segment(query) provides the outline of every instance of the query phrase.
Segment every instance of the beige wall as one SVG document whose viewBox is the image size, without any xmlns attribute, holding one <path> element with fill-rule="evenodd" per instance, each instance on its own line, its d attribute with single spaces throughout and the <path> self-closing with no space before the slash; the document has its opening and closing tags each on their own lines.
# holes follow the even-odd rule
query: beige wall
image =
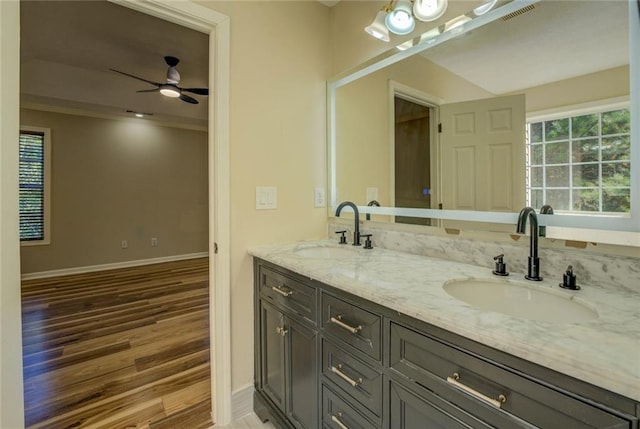
<svg viewBox="0 0 640 429">
<path fill-rule="evenodd" d="M 274 2 L 270 1 L 248 2 L 207 2 L 201 3 L 231 17 L 231 143 L 231 257 L 232 389 L 237 390 L 253 383 L 253 281 L 252 260 L 246 249 L 260 244 L 326 237 L 327 208 L 313 208 L 313 191 L 316 186 L 326 186 L 325 107 L 325 82 L 329 74 L 330 55 L 327 35 L 329 9 L 315 1 Z M 255 210 L 255 190 L 256 186 L 277 186 L 277 210 Z"/>
<path fill-rule="evenodd" d="M 129 119 L 109 119 L 21 109 L 20 124 L 51 129 L 52 153 L 52 166 L 51 241 L 49 245 L 23 246 L 21 250 L 22 273 L 27 273 L 205 252 L 208 246 L 207 157 L 207 132 L 157 126 L 150 121 Z M 158 247 L 151 247 L 151 237 L 158 238 Z M 121 240 L 128 240 L 128 249 L 121 249 Z"/>
<path fill-rule="evenodd" d="M 625 96 L 629 96 L 630 90 L 630 73 L 628 65 L 607 70 L 532 88 L 525 90 L 527 112 L 533 112 L 567 106 Z"/>
</svg>

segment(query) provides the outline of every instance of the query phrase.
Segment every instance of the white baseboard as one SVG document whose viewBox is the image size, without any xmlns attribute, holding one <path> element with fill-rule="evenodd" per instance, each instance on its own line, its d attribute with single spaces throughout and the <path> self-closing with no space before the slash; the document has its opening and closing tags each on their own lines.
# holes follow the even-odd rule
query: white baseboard
<svg viewBox="0 0 640 429">
<path fill-rule="evenodd" d="M 250 384 L 240 389 L 239 389 L 232 393 L 231 403 L 232 413 L 232 421 L 236 421 L 240 419 L 248 414 L 253 412 L 253 396 L 254 388 L 253 384 Z"/>
<path fill-rule="evenodd" d="M 26 280 L 46 278 L 66 275 L 77 274 L 121 268 L 126 268 L 160 263 L 184 260 L 206 257 L 210 254 L 207 252 L 195 253 L 154 258 L 105 264 L 87 266 L 70 268 L 30 273 L 26 273 L 21 276 L 22 280 Z"/>
</svg>

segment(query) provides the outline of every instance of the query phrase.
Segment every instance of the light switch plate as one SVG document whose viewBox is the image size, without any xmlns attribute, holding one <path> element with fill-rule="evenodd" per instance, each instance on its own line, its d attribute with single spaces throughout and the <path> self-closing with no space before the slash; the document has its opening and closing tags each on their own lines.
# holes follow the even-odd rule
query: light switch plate
<svg viewBox="0 0 640 429">
<path fill-rule="evenodd" d="M 256 187 L 256 210 L 277 209 L 277 187 Z"/>
<path fill-rule="evenodd" d="M 326 207 L 326 196 L 324 187 L 316 187 L 314 190 L 314 207 L 317 208 L 321 208 Z"/>
</svg>

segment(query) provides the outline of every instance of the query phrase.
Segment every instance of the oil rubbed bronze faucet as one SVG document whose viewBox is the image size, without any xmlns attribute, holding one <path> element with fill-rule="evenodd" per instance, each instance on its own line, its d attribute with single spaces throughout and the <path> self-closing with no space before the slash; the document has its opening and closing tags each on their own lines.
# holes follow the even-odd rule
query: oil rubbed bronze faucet
<svg viewBox="0 0 640 429">
<path fill-rule="evenodd" d="M 534 209 L 530 207 L 525 207 L 520 211 L 517 223 L 516 233 L 524 234 L 527 221 L 529 221 L 530 241 L 530 253 L 528 259 L 528 270 L 525 279 L 533 281 L 540 281 L 543 279 L 540 275 L 540 263 L 538 255 L 538 235 L 539 231 L 538 226 L 538 221 L 536 213 Z"/>
<path fill-rule="evenodd" d="M 380 206 L 379 202 L 375 200 L 371 200 L 367 205 L 368 206 L 373 206 L 380 207 Z M 371 215 L 368 213 L 366 213 L 366 219 L 367 221 L 371 220 Z"/>
<path fill-rule="evenodd" d="M 355 224 L 354 228 L 353 243 L 351 243 L 355 246 L 360 246 L 361 244 L 360 240 L 361 236 L 360 237 L 359 222 L 359 212 L 357 207 L 354 203 L 349 201 L 345 201 L 338 205 L 335 215 L 336 217 L 340 217 L 340 213 L 345 206 L 348 206 L 352 208 L 354 212 L 354 220 Z"/>
</svg>

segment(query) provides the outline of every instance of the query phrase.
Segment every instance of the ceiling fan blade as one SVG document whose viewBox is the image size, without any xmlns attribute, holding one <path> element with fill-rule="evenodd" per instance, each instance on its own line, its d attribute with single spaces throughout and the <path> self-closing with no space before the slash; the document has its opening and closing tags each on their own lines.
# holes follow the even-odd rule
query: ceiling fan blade
<svg viewBox="0 0 640 429">
<path fill-rule="evenodd" d="M 199 103 L 196 99 L 185 94 L 181 94 L 180 97 L 181 100 L 188 103 L 193 104 L 197 104 Z"/>
<path fill-rule="evenodd" d="M 182 91 L 184 91 L 193 93 L 201 95 L 209 95 L 209 92 L 208 88 L 181 88 Z"/>
<path fill-rule="evenodd" d="M 129 77 L 148 83 L 159 87 L 161 84 L 156 82 L 145 79 L 128 73 L 113 69 L 110 69 L 110 70 Z"/>
<path fill-rule="evenodd" d="M 151 92 L 155 92 L 159 91 L 159 88 L 155 88 L 156 89 L 143 90 L 139 90 L 135 92 L 139 93 Z"/>
<path fill-rule="evenodd" d="M 174 67 L 179 63 L 179 59 L 175 57 L 171 56 L 166 56 L 164 57 L 165 61 L 169 67 Z"/>
</svg>

